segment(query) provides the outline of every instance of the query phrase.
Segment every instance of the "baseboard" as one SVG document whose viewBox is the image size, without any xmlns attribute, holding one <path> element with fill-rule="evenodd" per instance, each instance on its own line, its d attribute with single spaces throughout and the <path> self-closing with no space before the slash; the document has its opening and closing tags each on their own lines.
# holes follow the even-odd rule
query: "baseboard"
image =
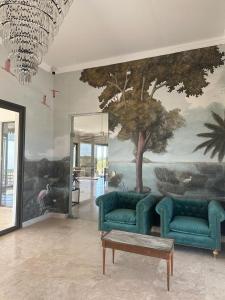
<svg viewBox="0 0 225 300">
<path fill-rule="evenodd" d="M 26 227 L 30 226 L 34 224 L 45 220 L 49 218 L 50 218 L 49 213 L 45 214 L 40 216 L 24 222 L 23 221 L 22 226 L 23 228 Z"/>
<path fill-rule="evenodd" d="M 58 213 L 51 213 L 51 212 L 40 216 L 27 221 L 23 222 L 22 227 L 24 228 L 28 226 L 30 226 L 36 223 L 41 222 L 47 219 L 52 218 L 64 219 L 68 217 L 68 214 Z"/>
</svg>

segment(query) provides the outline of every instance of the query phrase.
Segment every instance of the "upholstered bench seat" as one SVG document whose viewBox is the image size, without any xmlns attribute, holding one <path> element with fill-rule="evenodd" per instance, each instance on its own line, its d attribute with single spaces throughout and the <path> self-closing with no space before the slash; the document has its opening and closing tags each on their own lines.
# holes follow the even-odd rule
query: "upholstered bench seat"
<svg viewBox="0 0 225 300">
<path fill-rule="evenodd" d="M 208 221 L 202 218 L 193 217 L 187 216 L 175 216 L 172 221 L 169 225 L 170 230 L 174 232 L 187 233 L 187 234 L 200 235 L 208 236 L 210 235 L 209 224 L 208 226 Z"/>
</svg>

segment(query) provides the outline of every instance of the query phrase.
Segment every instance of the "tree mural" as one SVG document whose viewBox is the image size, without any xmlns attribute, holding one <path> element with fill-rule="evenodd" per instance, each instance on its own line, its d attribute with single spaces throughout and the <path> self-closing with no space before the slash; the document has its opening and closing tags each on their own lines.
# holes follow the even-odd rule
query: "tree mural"
<svg viewBox="0 0 225 300">
<path fill-rule="evenodd" d="M 213 73 L 215 69 L 224 63 L 223 58 L 224 54 L 219 51 L 218 47 L 209 47 L 200 49 L 145 59 L 107 66 L 89 69 L 82 71 L 80 80 L 87 83 L 94 88 L 101 88 L 101 93 L 99 97 L 100 108 L 105 112 L 109 112 L 109 124 L 112 131 L 119 128 L 118 138 L 122 140 L 131 140 L 135 147 L 134 151 L 136 164 L 136 191 L 140 192 L 143 191 L 142 171 L 143 155 L 146 151 L 150 151 L 154 153 L 161 153 L 166 151 L 168 140 L 172 138 L 176 129 L 184 125 L 184 120 L 177 108 L 170 111 L 166 110 L 156 96 L 157 91 L 164 87 L 170 93 L 174 91 L 178 93 L 185 93 L 186 97 L 193 96 L 197 97 L 203 94 L 203 90 L 209 83 L 207 79 L 208 72 Z"/>
<path fill-rule="evenodd" d="M 212 111 L 212 116 L 215 121 L 215 124 L 211 123 L 205 123 L 204 125 L 208 130 L 209 128 L 210 132 L 202 133 L 196 135 L 202 138 L 207 138 L 207 140 L 202 143 L 195 148 L 194 151 L 205 148 L 204 153 L 204 155 L 211 151 L 211 153 L 210 157 L 213 158 L 217 155 L 218 155 L 218 160 L 220 163 L 224 159 L 225 153 L 225 114 L 223 118 L 216 113 Z"/>
</svg>

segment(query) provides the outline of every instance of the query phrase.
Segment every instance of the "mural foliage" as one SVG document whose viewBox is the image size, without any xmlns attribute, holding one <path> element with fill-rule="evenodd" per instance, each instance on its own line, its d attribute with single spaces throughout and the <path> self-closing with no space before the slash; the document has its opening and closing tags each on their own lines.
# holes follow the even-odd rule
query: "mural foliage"
<svg viewBox="0 0 225 300">
<path fill-rule="evenodd" d="M 225 122 L 219 111 L 211 111 L 210 105 L 220 109 L 223 105 L 222 101 L 217 102 L 212 99 L 211 103 L 205 102 L 205 92 L 209 90 L 213 76 L 220 69 L 224 70 L 224 53 L 219 47 L 215 46 L 188 51 L 118 64 L 83 70 L 80 79 L 83 83 L 88 83 L 91 87 L 99 89 L 99 106 L 103 112 L 109 112 L 109 127 L 111 134 L 110 147 L 115 150 L 109 158 L 112 177 L 112 182 L 116 182 L 117 188 L 140 192 L 152 190 L 157 193 L 196 197 L 210 195 L 215 195 L 223 199 L 225 195 L 224 183 L 220 184 L 220 179 L 223 174 L 223 161 L 225 153 Z M 209 118 L 209 111 L 212 119 L 210 123 L 199 120 L 190 121 L 192 116 L 189 99 L 196 110 L 206 111 L 205 115 Z M 180 144 L 184 142 L 185 135 L 190 139 L 190 145 L 182 151 Z M 210 132 L 200 133 L 200 128 L 206 127 Z M 217 153 L 219 164 L 213 159 Z M 131 146 L 133 158 L 129 159 Z M 211 158 L 204 156 L 211 151 Z M 200 138 L 208 138 L 202 144 Z M 196 123 L 199 128 L 192 126 Z M 200 142 L 193 144 L 196 140 Z M 200 152 L 204 148 L 204 153 Z"/>
<path fill-rule="evenodd" d="M 213 158 L 218 154 L 218 161 L 221 162 L 223 161 L 225 154 L 225 114 L 223 118 L 220 117 L 220 115 L 212 111 L 212 114 L 215 124 L 211 123 L 206 123 L 204 124 L 206 128 L 210 130 L 210 132 L 202 133 L 198 134 L 198 136 L 203 138 L 207 138 L 207 140 L 196 147 L 195 150 L 196 151 L 200 149 L 205 148 L 204 155 L 205 155 L 210 151 L 212 151 L 210 157 Z"/>
</svg>

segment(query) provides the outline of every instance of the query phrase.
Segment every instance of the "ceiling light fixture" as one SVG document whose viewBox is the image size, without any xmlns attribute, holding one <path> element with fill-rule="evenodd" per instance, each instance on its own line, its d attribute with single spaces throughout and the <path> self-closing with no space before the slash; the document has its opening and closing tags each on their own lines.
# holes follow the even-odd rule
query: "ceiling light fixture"
<svg viewBox="0 0 225 300">
<path fill-rule="evenodd" d="M 74 0 L 0 0 L 0 35 L 2 38 L 3 44 L 9 53 L 9 57 L 12 63 L 12 69 L 21 84 L 26 84 L 31 82 L 31 78 L 36 74 L 43 57 L 47 52 L 50 44 L 57 33 L 61 23 L 69 8 L 73 1 Z"/>
</svg>

